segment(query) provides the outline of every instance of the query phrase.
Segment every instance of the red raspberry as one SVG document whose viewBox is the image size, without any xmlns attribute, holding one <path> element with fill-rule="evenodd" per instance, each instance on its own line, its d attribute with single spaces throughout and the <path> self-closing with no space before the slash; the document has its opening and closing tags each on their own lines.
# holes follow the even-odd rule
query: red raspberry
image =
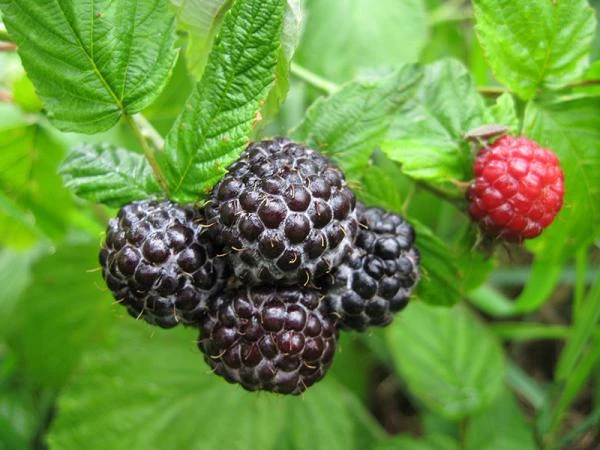
<svg viewBox="0 0 600 450">
<path fill-rule="evenodd" d="M 557 157 L 554 153 L 541 147 L 535 142 L 523 137 L 503 136 L 491 145 L 483 148 L 478 154 L 474 164 L 474 178 L 467 191 L 467 197 L 469 201 L 469 214 L 485 233 L 492 237 L 520 244 L 523 240 L 537 237 L 544 229 L 550 225 L 563 205 L 564 187 L 564 176 Z"/>
</svg>

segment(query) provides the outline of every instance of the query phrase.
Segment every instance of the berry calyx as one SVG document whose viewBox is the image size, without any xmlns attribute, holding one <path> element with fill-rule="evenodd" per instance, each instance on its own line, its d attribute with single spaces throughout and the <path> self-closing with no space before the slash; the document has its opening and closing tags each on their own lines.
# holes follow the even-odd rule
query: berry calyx
<svg viewBox="0 0 600 450">
<path fill-rule="evenodd" d="M 469 206 L 468 212 L 472 219 L 477 222 L 484 233 L 493 238 L 515 243 L 520 243 L 525 239 L 535 238 L 551 224 L 563 205 L 564 189 L 564 176 L 558 159 L 554 153 L 541 147 L 535 142 L 524 137 L 507 136 L 500 137 L 491 145 L 483 148 L 476 157 L 474 165 L 474 177 L 467 191 Z"/>
</svg>

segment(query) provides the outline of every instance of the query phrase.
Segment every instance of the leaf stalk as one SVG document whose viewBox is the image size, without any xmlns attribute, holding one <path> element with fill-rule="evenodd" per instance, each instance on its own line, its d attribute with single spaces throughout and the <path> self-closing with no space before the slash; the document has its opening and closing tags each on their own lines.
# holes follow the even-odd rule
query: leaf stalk
<svg viewBox="0 0 600 450">
<path fill-rule="evenodd" d="M 164 143 L 163 139 L 158 133 L 144 117 L 138 114 L 135 116 L 125 115 L 125 119 L 132 130 L 136 138 L 142 147 L 144 154 L 150 165 L 155 177 L 161 188 L 168 197 L 169 195 L 169 190 L 163 173 L 155 157 L 154 151 L 150 146 L 148 142 L 151 141 L 157 150 L 162 150 Z"/>
<path fill-rule="evenodd" d="M 290 68 L 291 73 L 298 78 L 329 95 L 333 94 L 335 92 L 339 89 L 338 85 L 320 76 L 297 64 L 292 62 Z"/>
</svg>

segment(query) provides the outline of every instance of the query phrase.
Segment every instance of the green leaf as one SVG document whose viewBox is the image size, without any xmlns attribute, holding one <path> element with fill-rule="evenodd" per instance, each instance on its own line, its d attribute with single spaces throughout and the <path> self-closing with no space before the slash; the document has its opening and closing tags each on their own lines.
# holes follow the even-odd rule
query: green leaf
<svg viewBox="0 0 600 450">
<path fill-rule="evenodd" d="M 455 258 L 459 271 L 460 291 L 464 295 L 484 283 L 495 265 L 495 260 L 492 256 L 484 254 L 476 249 L 480 239 L 478 231 L 469 223 L 464 226 L 463 230 L 457 232 L 458 240 L 455 244 L 454 248 Z"/>
<path fill-rule="evenodd" d="M 35 226 L 33 218 L 31 216 L 19 209 L 17 205 L 2 192 L 0 190 L 0 242 L 10 248 L 23 250 L 30 248 L 43 236 L 39 230 Z"/>
<path fill-rule="evenodd" d="M 573 89 L 578 93 L 584 93 L 591 96 L 591 95 L 600 96 L 600 86 L 598 83 L 598 79 L 600 79 L 600 59 L 592 63 L 583 75 L 582 80 L 579 81 Z M 600 41 L 596 37 L 596 41 Z"/>
<path fill-rule="evenodd" d="M 321 449 L 360 450 L 370 447 L 380 432 L 361 404 L 346 390 L 329 377 L 308 390 L 302 397 L 279 396 L 266 393 L 250 393 L 211 373 L 194 343 L 194 331 L 189 329 L 151 330 L 127 318 L 116 326 L 110 344 L 91 349 L 86 355 L 82 369 L 59 400 L 57 417 L 52 426 L 48 440 L 52 449 L 110 449 L 146 450 L 172 448 L 209 450 L 214 449 Z"/>
<path fill-rule="evenodd" d="M 396 164 L 390 161 L 386 157 L 381 158 L 377 157 L 381 161 L 365 170 L 358 186 L 354 190 L 358 198 L 365 203 L 372 206 L 378 206 L 396 212 L 401 212 L 410 187 L 410 180 L 403 176 Z"/>
<path fill-rule="evenodd" d="M 518 135 L 520 131 L 520 122 L 517 113 L 514 98 L 510 93 L 504 93 L 499 96 L 494 104 L 487 108 L 488 120 L 490 123 L 504 125 L 509 128 L 508 133 Z"/>
<path fill-rule="evenodd" d="M 278 60 L 275 73 L 275 82 L 262 109 L 264 116 L 269 117 L 274 116 L 285 99 L 288 93 L 290 86 L 289 78 L 290 64 L 300 40 L 302 32 L 303 20 L 302 0 L 287 0 L 287 6 L 284 13 L 283 26 L 281 41 L 281 47 L 278 53 Z"/>
<path fill-rule="evenodd" d="M 100 288 L 104 283 L 101 279 L 97 261 L 98 243 L 78 244 L 60 247 L 56 253 L 40 259 L 31 269 L 33 276 L 31 284 L 22 294 L 16 307 L 19 313 L 12 316 L 7 337 L 10 347 L 14 349 L 31 378 L 43 386 L 62 387 L 79 359 L 83 350 L 93 341 L 102 336 L 112 306 L 107 291 Z"/>
<path fill-rule="evenodd" d="M 466 450 L 491 450 L 508 449 L 531 450 L 537 449 L 532 430 L 519 407 L 517 401 L 509 390 L 504 387 L 493 404 L 477 414 L 469 418 L 468 426 L 465 437 Z"/>
<path fill-rule="evenodd" d="M 412 97 L 421 78 L 421 70 L 417 66 L 409 65 L 383 78 L 371 81 L 353 82 L 346 85 L 330 97 L 318 99 L 309 109 L 305 118 L 292 134 L 293 138 L 303 142 L 333 159 L 347 172 L 356 173 L 366 166 L 373 151 L 387 132 L 393 113 Z"/>
<path fill-rule="evenodd" d="M 40 435 L 45 428 L 50 416 L 56 394 L 54 391 L 42 388 L 38 385 L 34 385 L 28 379 L 27 374 L 17 370 L 0 380 L 0 448 L 8 450 L 29 450 L 38 445 Z M 6 355 L 2 354 L 3 364 L 6 364 Z"/>
<path fill-rule="evenodd" d="M 12 94 L 14 103 L 20 107 L 23 111 L 35 113 L 42 111 L 43 105 L 36 93 L 34 85 L 28 77 L 24 74 L 12 83 Z"/>
<path fill-rule="evenodd" d="M 399 375 L 406 383 L 411 393 L 427 407 L 449 418 L 458 419 L 471 415 L 489 405 L 497 396 L 501 388 L 504 369 L 504 361 L 501 347 L 485 327 L 463 308 L 455 307 L 451 309 L 431 307 L 414 301 L 395 321 L 388 329 L 386 336 L 389 349 L 393 356 L 395 367 Z"/>
<path fill-rule="evenodd" d="M 525 313 L 534 311 L 550 300 L 553 292 L 559 281 L 564 265 L 562 261 L 557 262 L 549 257 L 552 255 L 538 254 L 535 259 L 531 267 L 531 272 L 524 288 L 512 304 L 515 312 Z"/>
<path fill-rule="evenodd" d="M 284 16 L 282 35 L 282 47 L 285 57 L 289 62 L 292 59 L 300 42 L 300 39 L 302 35 L 304 24 L 303 0 L 287 0 L 287 7 L 285 11 Z"/>
<path fill-rule="evenodd" d="M 528 247 L 545 260 L 561 263 L 578 248 L 586 246 L 600 235 L 600 229 L 597 225 L 600 220 L 600 98 L 582 98 L 572 100 L 543 103 L 530 102 L 526 110 L 524 130 L 525 135 L 557 154 L 565 175 L 565 195 L 563 208 L 552 224 L 541 236 L 530 243 Z"/>
<path fill-rule="evenodd" d="M 420 438 L 417 438 L 406 436 L 397 437 L 385 443 L 378 445 L 374 450 L 460 450 L 459 443 L 446 436 L 438 435 L 431 435 Z"/>
<path fill-rule="evenodd" d="M 524 99 L 532 99 L 540 89 L 555 89 L 577 79 L 586 68 L 596 25 L 594 13 L 587 0 L 562 0 L 558 1 L 540 0 L 516 1 L 510 0 L 474 0 L 477 24 L 476 29 L 487 58 L 497 78 Z"/>
<path fill-rule="evenodd" d="M 4 249 L 0 251 L 0 285 L 3 289 L 0 293 L 0 317 L 10 317 L 19 298 L 30 282 L 31 278 L 31 272 L 30 267 L 34 259 L 37 255 L 38 251 L 18 252 L 8 249 Z M 3 322 L 0 326 L 0 340 L 4 337 L 8 324 Z"/>
<path fill-rule="evenodd" d="M 0 200 L 0 208 L 6 217 L 11 217 L 10 223 L 20 222 L 30 229 L 29 234 L 39 232 L 53 239 L 60 239 L 64 234 L 69 223 L 69 217 L 73 210 L 73 203 L 68 191 L 63 188 L 61 178 L 56 174 L 57 167 L 65 152 L 63 143 L 44 127 L 34 122 L 16 110 L 10 109 L 5 110 L 0 109 L 0 188 L 3 200 Z M 0 236 L 0 241 L 12 247 L 12 234 Z M 21 234 L 23 230 L 17 228 L 12 232 Z M 5 115 L 12 117 L 4 123 Z"/>
<path fill-rule="evenodd" d="M 403 64 L 416 62 L 426 42 L 428 32 L 426 12 L 423 0 L 379 0 L 375 2 L 371 0 L 308 0 L 307 5 L 307 18 L 304 35 L 297 57 L 297 62 L 316 73 L 337 82 L 349 81 L 359 73 L 383 67 L 398 67 Z"/>
<path fill-rule="evenodd" d="M 174 7 L 179 28 L 187 32 L 188 40 L 186 47 L 186 59 L 189 72 L 196 77 L 200 77 L 204 70 L 210 50 L 220 26 L 224 15 L 231 7 L 233 0 L 170 0 Z"/>
<path fill-rule="evenodd" d="M 159 0 L 114 0 L 78 1 L 72 0 L 40 2 L 36 0 L 0 0 L 4 23 L 11 37 L 18 45 L 18 50 L 25 68 L 43 102 L 54 125 L 63 130 L 95 133 L 112 127 L 122 115 L 139 112 L 154 101 L 165 85 L 176 59 L 174 18 L 168 11 L 167 2 Z"/>
<path fill-rule="evenodd" d="M 160 188 L 155 180 L 150 166 L 143 155 L 135 153 L 107 144 L 82 144 L 73 148 L 68 154 L 59 171 L 64 176 L 65 186 L 73 190 L 77 195 L 90 201 L 103 203 L 110 206 L 119 207 L 134 200 L 141 200 L 161 193 Z"/>
<path fill-rule="evenodd" d="M 14 450 L 27 450 L 31 448 L 25 437 L 20 434 L 13 426 L 8 419 L 8 418 L 0 416 L 0 448 L 4 448 Z"/>
<path fill-rule="evenodd" d="M 427 66 L 424 79 L 415 98 L 404 106 L 395 117 L 388 134 L 381 147 L 385 154 L 391 159 L 401 164 L 403 173 L 413 178 L 438 183 L 459 180 L 466 180 L 470 178 L 472 165 L 471 146 L 463 138 L 464 133 L 485 123 L 485 106 L 467 69 L 458 60 L 446 59 Z"/>
<path fill-rule="evenodd" d="M 165 173 L 171 196 L 180 201 L 197 200 L 223 175 L 225 167 L 238 157 L 246 145 L 260 109 L 273 83 L 280 41 L 283 11 L 283 0 L 246 0 L 237 2 L 227 14 L 201 80 L 194 89 L 186 107 L 167 136 L 165 152 L 157 155 Z"/>
<path fill-rule="evenodd" d="M 462 296 L 459 270 L 454 260 L 454 254 L 445 243 L 438 238 L 426 225 L 410 220 L 416 231 L 416 246 L 421 256 L 421 279 L 417 287 L 416 293 L 419 299 L 428 304 L 443 306 L 451 306 L 458 302 Z"/>
</svg>

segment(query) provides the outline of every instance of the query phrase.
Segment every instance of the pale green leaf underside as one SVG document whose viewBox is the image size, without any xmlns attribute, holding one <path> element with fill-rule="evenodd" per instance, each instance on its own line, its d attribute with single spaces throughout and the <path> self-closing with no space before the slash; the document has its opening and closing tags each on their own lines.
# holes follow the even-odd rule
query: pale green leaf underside
<svg viewBox="0 0 600 450">
<path fill-rule="evenodd" d="M 68 153 L 67 157 L 60 167 L 60 172 L 63 176 L 66 187 L 70 188 L 77 195 L 90 201 L 102 203 L 110 206 L 119 207 L 134 200 L 144 199 L 162 193 L 153 176 L 151 168 L 143 155 L 132 152 L 106 144 L 82 144 L 75 147 Z"/>
<path fill-rule="evenodd" d="M 54 422 L 49 436 L 50 448 L 58 449 L 162 450 L 166 449 L 231 450 L 296 449 L 305 448 L 329 450 L 360 450 L 371 447 L 377 429 L 369 419 L 361 404 L 330 377 L 312 387 L 301 397 L 276 395 L 262 392 L 250 393 L 210 372 L 194 342 L 195 332 L 188 329 L 168 330 L 151 330 L 141 322 L 135 323 L 128 317 L 116 324 L 111 347 L 95 348 L 88 352 L 81 370 L 59 399 L 58 416 Z"/>
<path fill-rule="evenodd" d="M 435 308 L 415 301 L 402 313 L 387 330 L 386 336 L 396 369 L 411 391 L 425 406 L 438 413 L 453 419 L 460 419 L 484 408 L 494 400 L 501 388 L 504 370 L 503 354 L 500 346 L 480 322 L 462 307 L 446 308 Z"/>
<path fill-rule="evenodd" d="M 391 159 L 401 164 L 403 173 L 413 178 L 438 183 L 454 180 L 465 180 L 469 178 L 471 162 L 471 147 L 463 138 L 464 133 L 485 123 L 485 108 L 483 100 L 478 93 L 474 82 L 464 65 L 457 60 L 446 59 L 427 66 L 424 79 L 415 98 L 407 103 L 396 115 L 390 127 L 390 131 L 381 145 L 382 150 Z"/>
<path fill-rule="evenodd" d="M 563 261 L 577 248 L 587 244 L 600 235 L 600 165 L 600 97 L 576 99 L 564 102 L 548 103 L 530 103 L 527 108 L 524 123 L 524 134 L 535 140 L 543 146 L 555 152 L 559 158 L 565 175 L 565 196 L 563 208 L 551 226 L 538 238 L 531 242 L 530 248 L 546 260 Z"/>
<path fill-rule="evenodd" d="M 274 80 L 274 75 L 280 41 L 284 0 L 245 0 L 238 1 L 225 17 L 201 80 L 194 89 L 184 110 L 167 136 L 166 151 L 160 155 L 160 163 L 165 173 L 171 195 L 177 200 L 197 200 L 223 175 L 225 167 L 237 158 L 246 145 L 258 113 Z"/>
<path fill-rule="evenodd" d="M 410 100 L 414 93 L 422 76 L 422 70 L 411 64 L 379 80 L 367 82 L 351 82 L 329 97 L 319 99 L 310 107 L 304 120 L 291 134 L 294 138 L 320 151 L 334 160 L 347 172 L 352 175 L 366 166 L 375 146 L 379 144 L 387 132 L 394 113 L 406 102 Z"/>
<path fill-rule="evenodd" d="M 524 99 L 531 99 L 540 88 L 557 88 L 577 79 L 585 70 L 596 26 L 594 12 L 586 0 L 529 0 L 525 1 L 503 0 L 474 0 L 477 24 L 476 29 L 487 58 L 497 78 Z"/>
<path fill-rule="evenodd" d="M 59 0 L 48 1 L 27 0 L 0 0 L 4 24 L 19 47 L 19 54 L 26 70 L 43 102 L 53 123 L 62 130 L 93 133 L 108 129 L 118 121 L 122 114 L 133 114 L 148 106 L 160 93 L 166 82 L 178 55 L 175 48 L 174 17 L 168 11 L 166 2 L 162 0 Z"/>
<path fill-rule="evenodd" d="M 219 18 L 223 15 L 232 4 L 232 0 L 170 0 L 174 6 L 179 28 L 187 32 L 188 40 L 186 47 L 186 58 L 187 66 L 191 74 L 196 77 L 201 76 L 216 33 L 220 24 Z"/>
</svg>

